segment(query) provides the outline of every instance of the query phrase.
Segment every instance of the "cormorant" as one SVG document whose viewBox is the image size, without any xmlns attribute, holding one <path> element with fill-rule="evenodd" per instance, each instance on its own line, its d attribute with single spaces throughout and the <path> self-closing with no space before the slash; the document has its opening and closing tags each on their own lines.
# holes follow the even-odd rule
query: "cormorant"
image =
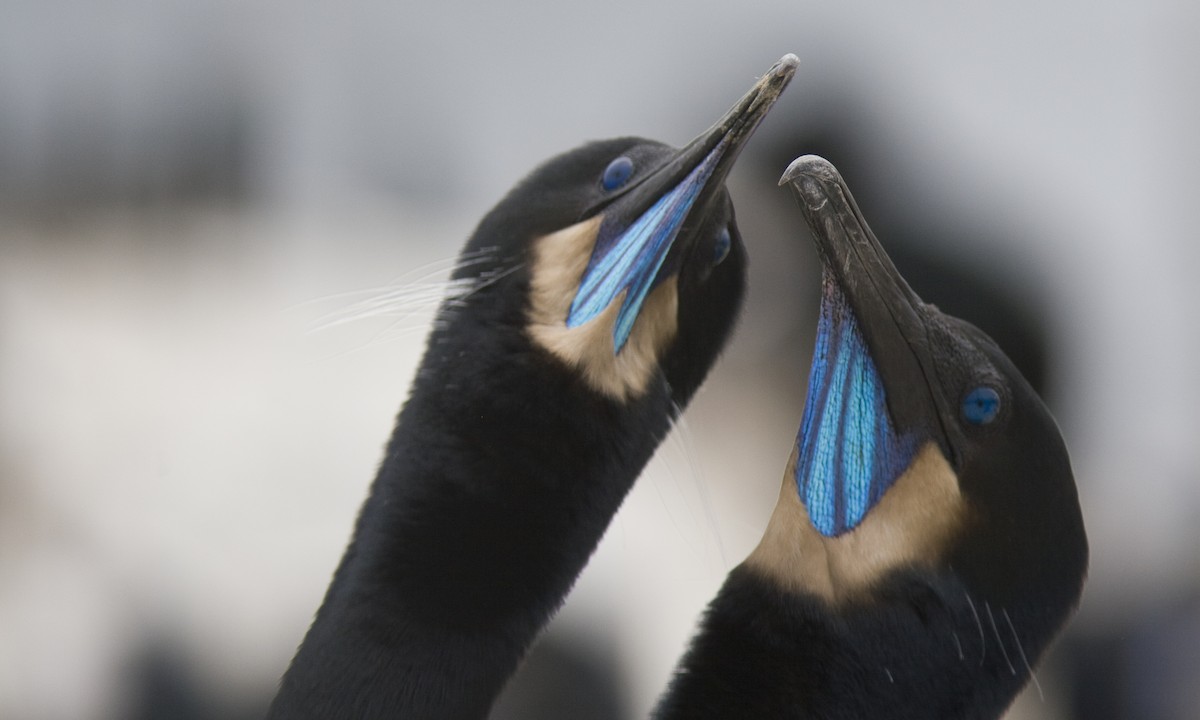
<svg viewBox="0 0 1200 720">
<path fill-rule="evenodd" d="M 470 289 L 442 303 L 425 354 L 348 547 L 317 615 L 286 674 L 270 711 L 270 718 L 482 718 L 540 628 L 562 601 L 638 474 L 711 367 L 735 323 L 743 293 L 745 257 L 724 179 L 744 144 L 793 76 L 798 60 L 789 54 L 780 60 L 716 125 L 679 151 L 638 137 L 595 142 L 550 160 L 524 179 L 484 217 L 463 250 L 454 280 L 472 280 Z"/>
<path fill-rule="evenodd" d="M 790 183 L 815 238 L 823 264 L 823 294 L 805 410 L 774 513 L 758 547 L 726 578 L 657 710 L 658 718 L 982 719 L 998 717 L 1033 675 L 1033 667 L 1078 602 L 1086 572 L 1087 544 L 1069 457 L 1055 421 L 1034 391 L 992 340 L 973 326 L 921 301 L 900 276 L 864 219 L 836 168 L 811 154 L 793 161 L 780 183 Z"/>
</svg>

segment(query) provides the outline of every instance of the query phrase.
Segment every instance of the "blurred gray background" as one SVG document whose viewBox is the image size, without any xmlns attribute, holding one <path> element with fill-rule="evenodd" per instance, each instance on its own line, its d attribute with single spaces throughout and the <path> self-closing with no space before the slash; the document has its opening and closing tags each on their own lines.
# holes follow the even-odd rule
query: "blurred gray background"
<svg viewBox="0 0 1200 720">
<path fill-rule="evenodd" d="M 797 53 L 801 69 L 729 181 L 752 259 L 751 299 L 734 345 L 622 509 L 560 616 L 499 708 L 496 717 L 645 717 L 707 600 L 762 534 L 800 416 L 817 304 L 815 258 L 790 198 L 774 181 L 795 154 L 819 151 L 839 166 L 884 243 L 906 258 L 917 288 L 992 330 L 1042 383 L 1073 453 L 1094 559 L 1080 614 L 1010 718 L 1195 718 L 1200 702 L 1200 395 L 1194 375 L 1200 340 L 1195 197 L 1200 196 L 1200 6 L 1181 0 L 1010 3 L 618 2 L 345 2 L 8 0 L 0 5 L 0 719 L 256 718 L 264 709 L 329 580 L 412 374 L 448 263 L 484 211 L 537 162 L 586 140 L 633 133 L 680 145 L 706 128 L 783 52 Z"/>
</svg>

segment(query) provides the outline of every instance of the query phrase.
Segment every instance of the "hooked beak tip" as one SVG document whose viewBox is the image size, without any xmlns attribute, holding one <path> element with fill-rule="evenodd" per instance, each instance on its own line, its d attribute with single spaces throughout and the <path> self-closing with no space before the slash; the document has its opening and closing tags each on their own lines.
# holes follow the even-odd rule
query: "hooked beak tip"
<svg viewBox="0 0 1200 720">
<path fill-rule="evenodd" d="M 778 78 L 789 78 L 793 76 L 800 62 L 799 58 L 794 53 L 786 53 L 768 72 L 768 74 Z"/>
<path fill-rule="evenodd" d="M 786 169 L 778 182 L 779 187 L 789 183 L 797 183 L 800 178 L 807 177 L 825 181 L 837 181 L 840 177 L 839 173 L 829 161 L 819 156 L 810 154 L 795 159 Z"/>
</svg>

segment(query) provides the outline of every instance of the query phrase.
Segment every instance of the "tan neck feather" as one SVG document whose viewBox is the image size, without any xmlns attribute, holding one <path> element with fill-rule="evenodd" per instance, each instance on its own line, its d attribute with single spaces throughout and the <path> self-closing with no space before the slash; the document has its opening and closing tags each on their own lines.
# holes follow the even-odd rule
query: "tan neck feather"
<svg viewBox="0 0 1200 720">
<path fill-rule="evenodd" d="M 965 519 L 966 504 L 960 492 L 955 473 L 934 442 L 921 447 L 910 466 L 856 528 L 835 538 L 825 537 L 813 527 L 795 486 L 794 470 L 797 457 L 794 449 L 782 483 L 779 500 L 762 539 L 745 563 L 767 576 L 789 591 L 816 595 L 834 604 L 869 591 L 873 583 L 889 571 L 906 567 L 932 567 L 940 562 L 945 547 Z"/>
<path fill-rule="evenodd" d="M 535 342 L 571 367 L 576 368 L 591 387 L 621 402 L 644 394 L 658 369 L 659 358 L 677 331 L 677 283 L 674 277 L 663 280 L 647 297 L 627 341 L 620 354 L 614 354 L 613 327 L 625 293 L 619 294 L 600 315 L 580 327 L 568 328 L 565 321 L 592 252 L 602 220 L 601 215 L 536 239 L 532 249 L 531 298 L 527 330 Z"/>
</svg>

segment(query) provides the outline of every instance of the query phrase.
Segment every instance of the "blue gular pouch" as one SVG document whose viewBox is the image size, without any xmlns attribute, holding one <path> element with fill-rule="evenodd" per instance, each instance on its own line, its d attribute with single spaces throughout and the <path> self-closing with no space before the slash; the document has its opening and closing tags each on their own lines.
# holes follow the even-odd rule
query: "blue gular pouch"
<svg viewBox="0 0 1200 720">
<path fill-rule="evenodd" d="M 816 343 L 809 377 L 805 409 L 797 440 L 798 452 L 795 474 L 799 494 L 814 527 L 823 535 L 831 538 L 854 530 L 908 466 L 916 451 L 915 439 L 898 436 L 888 410 L 883 383 L 865 341 L 852 308 L 829 267 L 824 268 L 822 298 Z"/>
<path fill-rule="evenodd" d="M 660 280 L 660 272 L 671 248 L 687 217 L 712 174 L 727 145 L 723 140 L 706 156 L 702 162 L 631 223 L 611 234 L 607 225 L 603 226 L 566 320 L 567 327 L 577 327 L 599 316 L 618 296 L 623 297 L 613 329 L 614 354 L 623 349 L 647 296 Z M 606 169 L 602 183 L 618 187 L 626 181 L 625 169 L 619 158 Z"/>
</svg>

